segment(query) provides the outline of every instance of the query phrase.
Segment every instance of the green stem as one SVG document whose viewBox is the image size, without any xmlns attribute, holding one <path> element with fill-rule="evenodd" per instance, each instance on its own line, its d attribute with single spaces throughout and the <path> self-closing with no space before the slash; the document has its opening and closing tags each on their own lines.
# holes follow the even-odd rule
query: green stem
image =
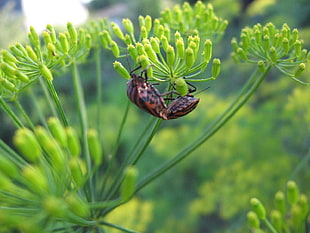
<svg viewBox="0 0 310 233">
<path fill-rule="evenodd" d="M 14 102 L 17 108 L 20 112 L 26 121 L 29 127 L 30 127 L 33 131 L 35 127 L 34 126 L 31 120 L 28 115 L 25 111 L 24 109 L 18 100 L 19 99 L 15 99 Z"/>
<path fill-rule="evenodd" d="M 33 91 L 29 91 L 27 92 L 30 98 L 31 102 L 32 102 L 36 113 L 37 113 L 41 123 L 46 127 L 44 128 L 48 128 L 45 117 L 44 118 L 44 114 L 41 107 L 40 107 L 38 102 L 36 96 L 35 96 Z"/>
<path fill-rule="evenodd" d="M 269 229 L 271 232 L 272 233 L 278 233 L 278 232 L 268 220 L 269 219 L 264 219 L 263 221 Z"/>
<path fill-rule="evenodd" d="M 57 111 L 53 103 L 53 101 L 49 92 L 46 86 L 46 84 L 43 80 L 43 79 L 40 78 L 39 81 L 45 97 L 46 97 L 47 102 L 48 106 L 48 107 L 51 111 L 53 116 L 57 116 Z"/>
<path fill-rule="evenodd" d="M 87 115 L 85 101 L 81 82 L 77 66 L 75 62 L 73 62 L 72 65 L 72 72 L 73 84 L 75 92 L 75 97 L 77 105 L 77 109 L 79 117 L 80 124 L 82 136 L 83 154 L 85 157 L 88 171 L 92 171 L 91 164 L 91 160 L 88 147 L 87 132 L 88 127 L 87 122 Z M 89 181 L 88 185 L 84 188 L 88 188 L 88 191 L 84 190 L 91 195 L 89 197 L 90 201 L 94 201 L 94 189 L 93 176 Z"/>
<path fill-rule="evenodd" d="M 16 126 L 17 128 L 21 128 L 25 126 L 23 124 L 16 115 L 7 104 L 3 99 L 3 98 L 0 97 L 0 104 L 2 108 L 5 112 L 11 119 Z"/>
<path fill-rule="evenodd" d="M 218 117 L 210 126 L 206 128 L 200 136 L 199 136 L 173 158 L 162 165 L 146 176 L 138 183 L 137 187 L 137 191 L 139 190 L 174 166 L 189 155 L 189 154 L 195 150 L 214 134 L 243 106 L 258 87 L 265 77 L 269 70 L 270 70 L 271 66 L 266 68 L 265 73 L 259 73 L 258 69 L 255 71 L 244 87 L 239 95 L 223 114 Z"/>
<path fill-rule="evenodd" d="M 114 224 L 109 223 L 102 221 L 98 222 L 103 225 L 107 225 L 106 226 L 121 230 L 122 231 L 128 233 L 139 233 L 139 232 L 125 228 Z"/>
<path fill-rule="evenodd" d="M 60 102 L 60 100 L 56 91 L 52 82 L 53 81 L 47 80 L 46 81 L 47 85 L 50 93 L 55 104 L 59 115 L 62 121 L 64 126 L 66 127 L 68 126 L 68 122 L 66 117 L 64 111 Z"/>
<path fill-rule="evenodd" d="M 139 159 L 143 154 L 156 132 L 161 122 L 161 119 L 156 119 L 154 125 L 150 124 L 155 120 L 151 119 L 150 123 L 146 126 L 140 137 L 137 141 L 137 143 L 134 147 L 134 149 L 127 157 L 126 155 L 126 160 L 123 162 L 115 179 L 114 178 L 114 182 L 109 190 L 109 192 L 105 195 L 105 200 L 111 200 L 115 195 L 123 180 L 123 170 L 130 165 L 134 165 Z M 113 209 L 122 204 L 123 203 L 118 203 L 118 204 L 112 207 L 105 210 L 101 213 L 100 212 L 101 216 L 104 215 L 109 212 Z"/>
<path fill-rule="evenodd" d="M 96 71 L 96 78 L 97 84 L 96 82 L 97 88 L 97 127 L 96 127 L 98 132 L 100 141 L 101 141 L 102 137 L 101 123 L 102 107 L 102 80 L 101 65 L 100 50 L 99 48 L 95 50 Z"/>
</svg>

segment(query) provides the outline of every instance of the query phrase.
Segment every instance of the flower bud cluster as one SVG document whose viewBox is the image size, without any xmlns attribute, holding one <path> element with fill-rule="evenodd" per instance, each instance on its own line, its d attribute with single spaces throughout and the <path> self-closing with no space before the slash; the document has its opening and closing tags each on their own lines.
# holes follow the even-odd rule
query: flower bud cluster
<svg viewBox="0 0 310 233">
<path fill-rule="evenodd" d="M 273 232 L 277 232 L 281 233 L 290 231 L 291 232 L 297 232 L 301 229 L 304 229 L 307 219 L 309 215 L 309 203 L 306 195 L 300 193 L 297 184 L 293 181 L 288 181 L 286 188 L 286 194 L 282 191 L 278 191 L 275 196 L 274 200 L 275 208 L 270 213 L 270 223 L 267 216 L 265 208 L 261 202 L 257 198 L 252 198 L 251 201 L 252 211 L 248 212 L 247 218 L 249 227 L 254 230 L 262 230 L 263 226 L 259 221 L 268 222 L 267 226 L 273 228 Z"/>
<path fill-rule="evenodd" d="M 159 82 L 167 82 L 175 85 L 176 80 L 180 78 L 186 77 L 186 80 L 198 82 L 213 80 L 219 75 L 220 69 L 220 59 L 212 59 L 212 42 L 213 36 L 217 36 L 222 33 L 226 27 L 227 22 L 216 17 L 214 13 L 211 4 L 207 6 L 200 1 L 198 1 L 193 8 L 188 3 L 184 3 L 181 8 L 178 4 L 173 10 L 168 9 L 162 12 L 162 18 L 152 20 L 150 16 L 143 17 L 139 17 L 140 34 L 137 40 L 134 36 L 134 30 L 132 22 L 128 19 L 122 20 L 124 32 L 115 23 L 111 23 L 111 27 L 113 32 L 111 37 L 107 30 L 101 33 L 105 36 L 103 46 L 110 45 L 113 53 L 118 58 L 122 50 L 119 46 L 113 50 L 112 46 L 114 37 L 124 42 L 125 47 L 123 56 L 130 56 L 137 66 L 141 65 L 147 71 L 148 77 Z M 130 74 L 119 61 L 114 63 L 114 67 L 119 74 L 127 79 L 130 79 Z M 210 62 L 212 63 L 211 74 L 210 78 L 194 79 L 193 78 L 204 72 Z M 186 82 L 184 82 L 185 88 L 188 89 Z"/>
<path fill-rule="evenodd" d="M 259 64 L 261 70 L 264 71 L 263 65 L 261 66 L 262 62 L 266 65 L 270 65 L 274 66 L 287 76 L 295 78 L 301 75 L 302 72 L 305 68 L 305 64 L 309 58 L 310 54 L 307 50 L 302 48 L 304 42 L 299 37 L 298 29 L 290 29 L 287 24 L 283 24 L 282 29 L 277 29 L 272 23 L 268 23 L 264 26 L 257 24 L 251 28 L 246 28 L 242 30 L 239 43 L 236 38 L 232 39 L 231 43 L 234 51 L 232 55 L 235 61 L 242 61 Z"/>
<path fill-rule="evenodd" d="M 8 99 L 12 98 L 20 91 L 28 85 L 40 77 L 44 77 L 47 81 L 53 81 L 53 72 L 56 68 L 58 73 L 60 67 L 64 67 L 73 61 L 77 62 L 83 59 L 87 56 L 92 45 L 92 39 L 91 34 L 83 29 L 77 30 L 71 23 L 67 23 L 67 31 L 61 32 L 57 34 L 53 26 L 47 25 L 46 30 L 42 32 L 42 36 L 38 34 L 32 26 L 28 34 L 29 44 L 25 46 L 19 43 L 11 46 L 9 50 L 2 50 L 0 56 L 0 90 L 1 96 Z"/>
<path fill-rule="evenodd" d="M 87 167 L 85 158 L 81 156 L 81 147 L 78 135 L 72 127 L 64 128 L 58 119 L 53 117 L 48 120 L 47 124 L 48 128 L 37 126 L 33 131 L 26 128 L 20 128 L 16 133 L 14 137 L 14 144 L 22 156 L 15 157 L 5 153 L 0 155 L 0 191 L 1 195 L 0 202 L 7 207 L 14 207 L 16 213 L 20 213 L 22 208 L 25 212 L 20 222 L 24 224 L 28 221 L 34 221 L 33 216 L 39 214 L 47 218 L 60 218 L 65 219 L 70 222 L 74 222 L 85 225 L 87 219 L 90 215 L 90 210 L 85 196 L 81 195 L 80 191 L 85 183 L 90 172 Z M 93 166 L 100 166 L 102 162 L 102 153 L 96 130 L 90 129 L 87 135 L 89 153 Z M 12 216 L 16 219 L 13 211 L 9 212 L 0 210 L 1 217 L 7 215 Z M 32 229 L 24 232 L 37 232 Z"/>
<path fill-rule="evenodd" d="M 218 41 L 223 35 L 226 28 L 228 24 L 228 21 L 218 17 L 216 15 L 211 4 L 206 5 L 201 1 L 197 1 L 193 8 L 188 2 L 184 2 L 182 6 L 178 5 L 175 6 L 171 9 L 168 8 L 161 12 L 161 18 L 160 20 L 161 24 L 168 24 L 174 31 L 178 31 L 182 34 L 191 35 L 200 35 L 201 38 L 209 38 L 213 41 Z"/>
</svg>

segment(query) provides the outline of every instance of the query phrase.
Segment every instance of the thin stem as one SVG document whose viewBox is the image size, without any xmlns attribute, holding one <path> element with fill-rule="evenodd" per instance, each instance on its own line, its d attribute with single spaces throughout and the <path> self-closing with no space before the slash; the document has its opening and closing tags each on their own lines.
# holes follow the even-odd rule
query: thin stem
<svg viewBox="0 0 310 233">
<path fill-rule="evenodd" d="M 2 108 L 11 119 L 17 128 L 21 128 L 25 126 L 23 124 L 16 115 L 7 104 L 3 99 L 4 98 L 0 97 L 0 105 Z"/>
<path fill-rule="evenodd" d="M 26 121 L 29 127 L 30 127 L 33 131 L 35 127 L 34 126 L 31 120 L 28 115 L 25 111 L 24 109 L 18 100 L 19 99 L 15 99 L 14 102 L 17 108 L 20 112 Z"/>
<path fill-rule="evenodd" d="M 122 231 L 128 233 L 139 233 L 139 232 L 125 228 L 118 225 L 113 224 L 106 222 L 102 221 L 98 222 L 103 225 L 107 225 L 106 226 L 121 230 Z"/>
<path fill-rule="evenodd" d="M 49 92 L 46 86 L 46 84 L 43 80 L 43 79 L 40 78 L 39 81 L 43 91 L 45 98 L 46 96 L 47 104 L 50 106 L 48 106 L 51 111 L 53 115 L 53 116 L 57 116 L 57 111 L 53 103 L 53 101 Z"/>
<path fill-rule="evenodd" d="M 72 65 L 72 74 L 73 82 L 75 93 L 75 97 L 77 105 L 80 124 L 82 136 L 83 154 L 85 157 L 88 171 L 91 171 L 91 160 L 88 147 L 87 132 L 88 127 L 87 122 L 87 115 L 85 101 L 84 95 L 80 78 L 77 66 L 75 62 L 73 62 Z M 85 192 L 90 194 L 90 201 L 94 201 L 94 186 L 92 177 L 89 181 L 89 185 L 85 188 L 88 188 L 90 192 Z"/>
<path fill-rule="evenodd" d="M 45 120 L 44 114 L 41 107 L 40 107 L 38 102 L 35 96 L 33 91 L 28 91 L 28 96 L 29 94 L 30 99 L 33 104 L 36 114 L 37 113 L 41 123 L 45 126 L 46 129 L 47 127 L 46 118 Z"/>
<path fill-rule="evenodd" d="M 264 219 L 263 221 L 269 229 L 271 232 L 272 233 L 278 233 L 278 232 L 268 220 L 269 219 Z"/>
<path fill-rule="evenodd" d="M 114 180 L 114 182 L 110 189 L 108 189 L 109 191 L 105 196 L 105 200 L 111 200 L 116 193 L 121 184 L 123 180 L 123 172 L 127 166 L 134 165 L 141 157 L 149 144 L 151 141 L 161 123 L 161 119 L 156 119 L 152 127 L 149 123 L 143 132 L 142 131 L 141 137 L 137 140 L 137 144 L 134 146 L 134 150 L 127 156 L 126 155 L 126 159 L 122 164 L 117 175 Z M 112 210 L 122 203 L 119 203 L 119 204 L 105 210 L 100 215 L 104 215 Z M 154 122 L 153 118 L 150 123 Z"/>
<path fill-rule="evenodd" d="M 138 183 L 137 187 L 137 191 L 139 190 L 156 178 L 164 173 L 185 158 L 192 152 L 198 148 L 202 144 L 214 134 L 237 112 L 247 101 L 250 97 L 255 91 L 263 80 L 268 72 L 272 66 L 268 66 L 265 72 L 259 75 L 258 69 L 254 72 L 252 76 L 245 85 L 238 97 L 234 101 L 227 109 L 224 113 L 217 118 L 210 126 L 205 129 L 201 135 L 196 138 L 193 142 L 186 147 L 173 158 L 162 165 L 145 177 Z"/>
<path fill-rule="evenodd" d="M 59 115 L 61 119 L 64 126 L 66 127 L 68 126 L 68 122 L 63 109 L 57 93 L 51 80 L 46 80 L 47 85 L 50 93 L 55 104 Z"/>
<path fill-rule="evenodd" d="M 97 97 L 97 129 L 99 136 L 100 142 L 102 138 L 101 122 L 102 110 L 102 80 L 101 65 L 100 50 L 99 48 L 95 50 L 96 71 Z"/>
</svg>

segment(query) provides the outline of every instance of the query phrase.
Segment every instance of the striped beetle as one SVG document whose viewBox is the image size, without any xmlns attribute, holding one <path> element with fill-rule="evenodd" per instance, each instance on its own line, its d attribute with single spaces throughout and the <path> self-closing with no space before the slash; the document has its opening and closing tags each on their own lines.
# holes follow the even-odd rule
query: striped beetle
<svg viewBox="0 0 310 233">
<path fill-rule="evenodd" d="M 131 77 L 127 84 L 127 95 L 129 99 L 141 109 L 151 114 L 152 115 L 166 120 L 166 110 L 167 108 L 161 95 L 157 89 L 151 84 L 147 82 L 147 70 L 143 70 L 140 75 L 134 74 L 135 71 L 141 68 L 140 66 L 130 72 Z"/>
</svg>

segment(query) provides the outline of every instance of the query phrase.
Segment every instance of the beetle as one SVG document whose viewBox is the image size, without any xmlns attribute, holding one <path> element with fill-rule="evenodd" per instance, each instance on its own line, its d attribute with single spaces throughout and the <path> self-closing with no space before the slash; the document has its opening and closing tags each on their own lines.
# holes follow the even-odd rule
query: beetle
<svg viewBox="0 0 310 233">
<path fill-rule="evenodd" d="M 171 102 L 168 106 L 165 115 L 166 120 L 175 119 L 184 116 L 193 111 L 197 106 L 200 100 L 200 98 L 196 98 L 191 94 L 189 93 L 192 93 L 196 91 L 196 87 L 186 81 L 186 82 L 190 87 L 187 94 L 183 96 L 180 95 Z M 169 93 L 177 93 L 173 91 Z M 206 88 L 207 89 L 210 87 Z"/>
<path fill-rule="evenodd" d="M 175 119 L 186 115 L 192 111 L 196 108 L 199 102 L 200 98 L 196 98 L 192 95 L 190 94 L 188 94 L 184 96 L 179 96 L 168 105 L 166 112 L 164 117 L 168 120 L 173 119 Z"/>
<path fill-rule="evenodd" d="M 143 70 L 140 75 L 133 73 L 142 67 L 140 66 L 130 72 L 131 77 L 127 84 L 127 95 L 130 100 L 141 109 L 151 114 L 152 115 L 166 120 L 166 113 L 167 107 L 162 96 L 156 88 L 151 84 L 147 82 L 148 77 L 147 76 L 147 70 Z"/>
</svg>

